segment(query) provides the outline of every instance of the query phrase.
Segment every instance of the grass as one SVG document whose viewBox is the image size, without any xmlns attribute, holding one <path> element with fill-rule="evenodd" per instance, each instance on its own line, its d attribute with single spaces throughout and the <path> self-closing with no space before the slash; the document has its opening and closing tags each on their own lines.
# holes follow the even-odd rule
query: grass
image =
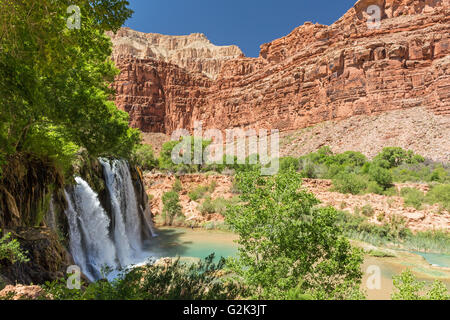
<svg viewBox="0 0 450 320">
<path fill-rule="evenodd" d="M 358 214 L 353 214 L 343 211 L 339 211 L 339 222 L 345 233 L 348 238 L 365 242 L 378 246 L 392 246 L 413 251 L 426 252 L 433 252 L 437 253 L 450 254 L 450 233 L 443 231 L 428 231 L 413 233 L 406 227 L 404 221 L 400 218 L 394 218 L 382 225 L 371 224 L 366 217 Z"/>
</svg>

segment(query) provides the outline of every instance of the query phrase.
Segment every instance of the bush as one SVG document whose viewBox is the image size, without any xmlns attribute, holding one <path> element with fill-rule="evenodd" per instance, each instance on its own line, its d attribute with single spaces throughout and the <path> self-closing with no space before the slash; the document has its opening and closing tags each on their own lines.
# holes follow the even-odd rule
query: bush
<svg viewBox="0 0 450 320">
<path fill-rule="evenodd" d="M 232 197 L 234 198 L 228 200 L 222 197 L 217 198 L 213 200 L 212 201 L 210 197 L 207 197 L 203 203 L 198 207 L 200 211 L 203 215 L 208 214 L 216 213 L 220 214 L 224 216 L 226 213 L 229 206 L 235 204 L 239 203 L 240 201 L 239 197 Z"/>
<path fill-rule="evenodd" d="M 415 188 L 403 188 L 400 193 L 404 200 L 405 205 L 409 207 L 413 207 L 418 210 L 422 207 L 423 202 L 425 201 L 425 197 L 424 193 L 419 190 Z"/>
<path fill-rule="evenodd" d="M 375 181 L 370 181 L 368 184 L 366 191 L 366 193 L 370 193 L 382 195 L 383 193 L 383 188 Z"/>
<path fill-rule="evenodd" d="M 291 167 L 296 171 L 298 171 L 300 168 L 300 163 L 299 159 L 291 157 L 282 157 L 284 158 L 280 158 L 280 169 L 281 171 L 285 171 L 289 169 Z"/>
<path fill-rule="evenodd" d="M 202 198 L 208 192 L 209 188 L 208 186 L 200 186 L 196 187 L 188 193 L 189 198 L 193 201 L 196 201 Z"/>
<path fill-rule="evenodd" d="M 20 243 L 15 239 L 11 240 L 11 233 L 7 233 L 0 238 L 0 260 L 6 260 L 11 263 L 15 263 L 17 262 L 22 263 L 30 261 L 27 257 L 27 252 L 22 251 L 20 247 Z M 1 229 L 0 232 L 1 234 Z"/>
<path fill-rule="evenodd" d="M 439 182 L 443 183 L 446 182 L 449 177 L 449 173 L 441 166 L 433 170 L 430 176 L 430 179 L 428 180 L 435 182 Z"/>
<path fill-rule="evenodd" d="M 392 300 L 450 300 L 450 294 L 445 286 L 442 282 L 437 280 L 428 289 L 425 282 L 418 281 L 409 269 L 396 276 L 393 277 L 393 281 L 394 287 L 396 291 L 392 295 Z"/>
<path fill-rule="evenodd" d="M 212 141 L 202 139 L 195 137 L 185 137 L 185 139 L 182 138 L 178 141 L 169 141 L 163 144 L 159 159 L 159 165 L 161 169 L 168 170 L 173 172 L 188 173 L 199 172 L 206 162 L 207 159 L 203 158 L 203 153 Z M 172 153 L 174 149 L 179 151 L 179 155 L 184 159 L 186 163 L 177 164 L 172 161 Z M 201 147 L 196 155 L 195 144 L 199 144 Z M 201 156 L 201 164 L 196 164 L 194 163 L 197 157 L 199 160 Z"/>
<path fill-rule="evenodd" d="M 175 217 L 181 217 L 182 215 L 182 207 L 180 204 L 179 196 L 177 192 L 173 191 L 171 191 L 163 194 L 162 200 L 163 204 L 163 218 L 166 224 L 171 225 L 172 225 Z"/>
<path fill-rule="evenodd" d="M 373 216 L 375 211 L 374 210 L 371 205 L 367 204 L 368 205 L 364 205 L 361 209 L 361 212 L 364 216 L 371 217 Z"/>
<path fill-rule="evenodd" d="M 426 160 L 422 156 L 414 154 L 414 152 L 409 150 L 409 151 L 404 150 L 399 147 L 386 147 L 374 158 L 374 162 L 380 162 L 381 166 L 388 169 L 400 166 L 402 164 L 414 164 L 423 162 Z"/>
<path fill-rule="evenodd" d="M 393 180 L 393 179 L 392 175 L 390 171 L 386 169 L 376 165 L 374 166 L 372 165 L 369 170 L 369 174 L 372 180 L 376 182 L 379 185 L 385 190 L 392 186 Z"/>
<path fill-rule="evenodd" d="M 177 178 L 176 178 L 172 188 L 173 190 L 174 191 L 178 193 L 182 191 L 182 185 L 181 181 Z"/>
<path fill-rule="evenodd" d="M 362 190 L 366 189 L 368 184 L 366 179 L 362 176 L 352 173 L 339 173 L 333 181 L 334 188 L 341 193 L 350 193 L 355 195 L 360 193 Z"/>
<path fill-rule="evenodd" d="M 100 281 L 84 285 L 81 290 L 71 290 L 67 288 L 67 281 L 63 279 L 58 281 L 47 282 L 44 287 L 45 292 L 57 300 L 232 300 L 237 299 L 245 293 L 241 285 L 229 278 L 221 278 L 220 276 L 225 266 L 225 260 L 221 259 L 217 264 L 213 263 L 214 254 L 197 263 L 183 263 L 178 260 L 155 264 L 150 263 L 146 265 L 134 268 L 123 273 L 113 281 Z"/>
<path fill-rule="evenodd" d="M 142 170 L 151 170 L 158 167 L 158 160 L 155 158 L 153 150 L 151 146 L 149 145 L 139 145 L 139 146 L 135 148 L 132 154 L 131 159 L 133 163 L 142 168 Z"/>
<path fill-rule="evenodd" d="M 450 184 L 440 184 L 442 185 L 437 185 L 433 186 L 429 192 L 427 194 L 425 199 L 427 203 L 433 204 L 437 203 L 441 205 L 446 210 L 450 211 Z"/>
<path fill-rule="evenodd" d="M 214 180 L 209 184 L 208 188 L 208 192 L 213 193 L 215 190 L 217 186 L 217 182 Z"/>
<path fill-rule="evenodd" d="M 202 214 L 203 215 L 215 213 L 216 211 L 215 207 L 210 197 L 207 197 L 199 207 L 199 210 Z"/>
</svg>

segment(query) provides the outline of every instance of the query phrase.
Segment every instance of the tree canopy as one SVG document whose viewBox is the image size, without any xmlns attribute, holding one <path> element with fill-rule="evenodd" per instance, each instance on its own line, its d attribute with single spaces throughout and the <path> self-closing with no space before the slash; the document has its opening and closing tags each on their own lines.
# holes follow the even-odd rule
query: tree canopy
<svg viewBox="0 0 450 320">
<path fill-rule="evenodd" d="M 117 109 L 112 100 L 114 92 L 111 88 L 111 84 L 118 72 L 110 58 L 112 51 L 111 40 L 105 35 L 105 31 L 116 31 L 132 13 L 128 6 L 128 1 L 118 0 L 38 0 L 0 0 L 0 97 L 0 159 L 19 152 L 30 152 L 47 155 L 59 160 L 64 159 L 80 147 L 87 149 L 92 156 L 128 156 L 135 144 L 139 142 L 139 131 L 128 127 L 128 114 Z M 67 22 L 73 14 L 67 9 L 72 5 L 76 5 L 80 10 L 80 28 L 69 28 Z"/>
</svg>

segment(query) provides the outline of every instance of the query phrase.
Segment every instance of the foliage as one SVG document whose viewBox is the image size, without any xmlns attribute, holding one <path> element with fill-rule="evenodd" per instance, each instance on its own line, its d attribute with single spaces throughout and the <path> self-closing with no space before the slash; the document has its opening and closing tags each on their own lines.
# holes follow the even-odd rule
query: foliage
<svg viewBox="0 0 450 320">
<path fill-rule="evenodd" d="M 196 201 L 204 197 L 207 192 L 210 192 L 211 188 L 210 186 L 204 186 L 200 185 L 191 190 L 188 194 L 189 198 L 193 201 Z"/>
<path fill-rule="evenodd" d="M 209 197 L 207 197 L 204 201 L 199 207 L 199 209 L 202 214 L 208 214 L 217 213 L 223 215 L 225 215 L 230 205 L 237 203 L 240 201 L 239 197 L 232 197 L 234 198 L 228 200 L 222 197 L 217 198 L 213 200 Z"/>
<path fill-rule="evenodd" d="M 213 254 L 202 261 L 190 264 L 180 262 L 180 260 L 154 264 L 149 264 L 131 269 L 112 281 L 100 281 L 89 284 L 81 290 L 72 290 L 67 288 L 65 280 L 47 282 L 44 288 L 46 292 L 58 300 L 214 300 L 231 300 L 236 299 L 245 291 L 240 285 L 230 279 L 224 279 L 219 276 L 224 267 L 225 261 L 223 257 L 217 264 L 213 263 L 214 258 Z"/>
<path fill-rule="evenodd" d="M 284 158 L 280 158 L 279 165 L 280 163 L 280 171 L 285 171 L 289 169 L 291 167 L 296 171 L 298 171 L 300 168 L 300 160 L 296 158 L 292 157 L 282 157 Z"/>
<path fill-rule="evenodd" d="M 399 147 L 386 147 L 374 158 L 374 162 L 378 162 L 382 166 L 388 169 L 400 166 L 402 164 L 414 164 L 423 162 L 426 160 L 422 156 L 414 154 L 414 152 L 410 150 L 407 151 Z"/>
<path fill-rule="evenodd" d="M 431 286 L 431 288 L 427 288 L 427 286 L 425 282 L 418 281 L 414 276 L 412 272 L 409 269 L 396 276 L 393 277 L 393 282 L 395 291 L 392 295 L 392 300 L 450 300 L 450 294 L 445 285 L 441 281 L 435 280 Z"/>
<path fill-rule="evenodd" d="M 334 188 L 338 191 L 342 193 L 350 193 L 355 195 L 360 193 L 362 191 L 367 188 L 368 183 L 366 179 L 362 176 L 358 175 L 354 173 L 339 173 L 333 181 Z"/>
<path fill-rule="evenodd" d="M 391 170 L 395 181 L 402 182 L 429 182 L 450 183 L 450 169 L 447 164 L 444 166 L 443 164 L 427 161 L 423 163 L 411 164 L 404 164 L 392 169 Z"/>
<path fill-rule="evenodd" d="M 206 166 L 207 158 L 204 156 L 208 147 L 211 143 L 211 141 L 195 137 L 185 136 L 187 137 L 182 137 L 177 141 L 169 141 L 163 144 L 159 159 L 159 165 L 160 169 L 166 170 L 174 172 L 187 173 L 199 172 L 201 168 Z M 179 156 L 183 163 L 175 163 L 171 153 L 176 154 L 177 150 Z"/>
<path fill-rule="evenodd" d="M 400 192 L 401 195 L 404 199 L 404 204 L 409 207 L 413 207 L 418 210 L 422 207 L 422 205 L 425 200 L 425 196 L 423 192 L 415 188 L 403 188 Z"/>
<path fill-rule="evenodd" d="M 203 215 L 215 213 L 216 211 L 215 207 L 212 200 L 211 201 L 211 197 L 207 197 L 199 207 L 199 210 L 202 214 Z"/>
<path fill-rule="evenodd" d="M 174 218 L 182 216 L 182 207 L 180 203 L 179 195 L 177 192 L 173 191 L 169 191 L 169 192 L 164 193 L 162 198 L 163 206 L 163 210 L 162 214 L 166 224 L 171 225 L 173 224 Z"/>
<path fill-rule="evenodd" d="M 20 243 L 15 239 L 11 239 L 11 233 L 7 233 L 0 238 L 0 260 L 7 260 L 11 263 L 15 263 L 17 262 L 22 263 L 30 261 L 27 257 L 27 252 L 24 252 L 20 247 Z"/>
<path fill-rule="evenodd" d="M 367 204 L 365 205 L 361 208 L 361 212 L 364 216 L 368 217 L 372 217 L 373 216 L 375 211 L 374 210 L 371 205 Z"/>
<path fill-rule="evenodd" d="M 252 291 L 253 296 L 259 298 L 280 299 L 287 298 L 289 292 L 300 287 L 301 293 L 310 294 L 314 297 L 324 299 L 353 297 L 358 290 L 362 275 L 360 268 L 362 256 L 360 251 L 351 247 L 346 238 L 342 236 L 342 230 L 336 225 L 337 213 L 333 208 L 314 208 L 318 201 L 313 195 L 300 189 L 301 176 L 292 169 L 270 177 L 262 177 L 258 171 L 239 172 L 236 178 L 242 191 L 241 203 L 231 206 L 226 215 L 226 221 L 239 235 L 239 258 L 230 260 L 230 267 L 238 276 L 242 277 L 245 283 Z"/>
<path fill-rule="evenodd" d="M 358 240 L 370 243 L 374 245 L 393 245 L 403 247 L 413 251 L 429 251 L 447 254 L 450 253 L 450 233 L 438 230 L 418 232 L 412 233 L 405 225 L 405 221 L 394 216 L 390 221 L 386 221 L 381 225 L 377 225 L 369 222 L 367 217 L 361 215 L 357 215 L 343 211 L 338 211 L 338 223 L 349 238 Z M 380 222 L 385 220 L 383 216 Z"/>
<path fill-rule="evenodd" d="M 450 211 L 450 184 L 440 184 L 442 185 L 438 185 L 432 186 L 431 190 L 427 193 L 426 198 L 426 202 L 433 204 L 437 203 L 441 205 L 446 210 Z"/>
<path fill-rule="evenodd" d="M 158 161 L 155 156 L 153 150 L 153 148 L 149 145 L 139 145 L 134 148 L 131 158 L 131 161 L 138 166 L 143 170 L 147 170 L 149 171 L 157 167 L 158 165 Z"/>
<path fill-rule="evenodd" d="M 173 190 L 174 191 L 178 193 L 182 191 L 182 184 L 179 178 L 176 178 L 172 188 Z"/>
<path fill-rule="evenodd" d="M 381 167 L 377 165 L 372 165 L 369 170 L 369 174 L 372 180 L 374 181 L 385 190 L 392 186 L 393 180 L 392 174 L 391 174 L 389 170 Z"/>
<path fill-rule="evenodd" d="M 11 155 L 20 152 L 29 152 L 52 157 L 57 161 L 62 161 L 64 166 L 77 146 L 86 148 L 93 156 L 120 156 L 127 157 L 135 144 L 139 141 L 139 132 L 128 127 L 128 113 L 119 110 L 110 100 L 113 93 L 110 85 L 118 71 L 110 59 L 111 51 L 111 40 L 103 33 L 108 30 L 116 31 L 131 14 L 127 1 L 118 0 L 112 1 L 101 0 L 93 2 L 88 0 L 66 1 L 53 1 L 49 0 L 33 1 L 0 1 L 0 21 L 2 40 L 0 48 L 0 95 L 4 98 L 0 99 L 0 154 Z M 66 25 L 68 5 L 78 5 L 81 10 L 82 29 L 69 30 Z"/>
</svg>

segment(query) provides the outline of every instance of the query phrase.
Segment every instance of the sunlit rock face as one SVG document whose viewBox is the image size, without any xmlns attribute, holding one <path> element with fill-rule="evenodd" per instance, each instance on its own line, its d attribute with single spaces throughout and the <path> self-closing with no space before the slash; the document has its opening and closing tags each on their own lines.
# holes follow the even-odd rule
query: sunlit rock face
<svg viewBox="0 0 450 320">
<path fill-rule="evenodd" d="M 114 85 L 117 92 L 116 103 L 123 110 L 129 112 L 132 125 L 145 131 L 170 133 L 179 128 L 192 130 L 195 121 L 203 120 L 203 128 L 270 128 L 286 131 L 299 129 L 329 120 L 341 120 L 357 115 L 370 115 L 392 110 L 416 107 L 423 107 L 438 115 L 450 116 L 450 0 L 360 0 L 340 19 L 330 26 L 306 23 L 284 37 L 262 45 L 259 58 L 245 58 L 237 47 L 215 47 L 201 34 L 177 37 L 138 33 L 129 29 L 122 29 L 112 37 L 114 48 L 113 58 L 121 72 Z M 370 28 L 367 21 L 371 19 L 367 9 L 373 5 L 378 6 L 381 20 L 379 28 Z"/>
</svg>

